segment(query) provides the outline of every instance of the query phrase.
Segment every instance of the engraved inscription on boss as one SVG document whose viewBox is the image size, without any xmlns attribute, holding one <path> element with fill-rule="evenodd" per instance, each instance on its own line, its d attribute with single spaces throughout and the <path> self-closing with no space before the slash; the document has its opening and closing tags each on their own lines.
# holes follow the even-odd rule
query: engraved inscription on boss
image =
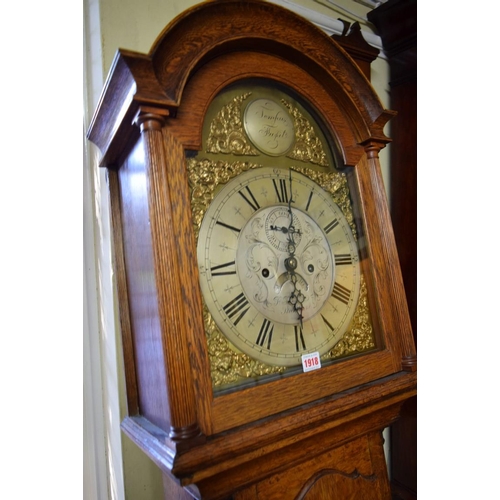
<svg viewBox="0 0 500 500">
<path fill-rule="evenodd" d="M 245 111 L 244 119 L 245 129 L 250 139 L 255 146 L 263 152 L 269 155 L 274 156 L 285 154 L 292 147 L 295 136 L 293 121 L 286 109 L 281 105 L 275 101 L 268 99 L 258 99 L 248 104 Z"/>
</svg>

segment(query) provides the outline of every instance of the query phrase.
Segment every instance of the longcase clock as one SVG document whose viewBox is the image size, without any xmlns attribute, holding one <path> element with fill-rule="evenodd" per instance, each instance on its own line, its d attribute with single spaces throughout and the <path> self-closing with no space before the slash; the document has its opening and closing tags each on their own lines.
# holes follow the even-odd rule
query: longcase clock
<svg viewBox="0 0 500 500">
<path fill-rule="evenodd" d="M 338 44 L 299 16 L 268 2 L 223 0 L 199 4 L 179 16 L 161 33 L 148 54 L 118 50 L 88 134 L 102 153 L 101 164 L 109 173 L 129 415 L 122 423 L 122 430 L 158 465 L 164 476 L 166 498 L 257 499 L 390 498 L 381 431 L 397 419 L 402 404 L 416 392 L 416 354 L 377 154 L 389 141 L 382 129 L 394 113 L 384 109 L 366 77 Z"/>
</svg>

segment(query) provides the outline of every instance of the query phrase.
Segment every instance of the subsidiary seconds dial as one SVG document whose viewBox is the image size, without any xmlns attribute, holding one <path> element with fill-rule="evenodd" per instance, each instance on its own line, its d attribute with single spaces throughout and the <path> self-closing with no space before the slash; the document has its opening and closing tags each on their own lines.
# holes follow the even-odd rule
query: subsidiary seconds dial
<svg viewBox="0 0 500 500">
<path fill-rule="evenodd" d="M 343 336 L 355 311 L 359 297 L 360 277 L 358 249 L 347 220 L 327 192 L 306 176 L 286 169 L 260 168 L 248 171 L 232 179 L 222 188 L 209 207 L 201 224 L 197 248 L 201 290 L 209 311 L 221 331 L 233 345 L 250 356 L 268 364 L 287 366 L 299 364 L 303 354 L 317 351 L 321 354 L 332 348 Z"/>
</svg>

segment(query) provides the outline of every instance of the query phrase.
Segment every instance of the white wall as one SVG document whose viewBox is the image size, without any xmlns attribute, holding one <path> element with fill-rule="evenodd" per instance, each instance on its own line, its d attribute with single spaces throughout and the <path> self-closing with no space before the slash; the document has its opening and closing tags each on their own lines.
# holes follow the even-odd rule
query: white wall
<svg viewBox="0 0 500 500">
<path fill-rule="evenodd" d="M 119 425 L 126 412 L 120 335 L 117 315 L 116 286 L 112 263 L 112 246 L 109 213 L 109 202 L 106 172 L 98 168 L 99 151 L 84 138 L 83 186 L 84 190 L 84 416 L 84 500 L 156 500 L 163 497 L 161 476 L 156 466 L 121 433 Z M 106 76 L 117 49 L 122 48 L 147 53 L 155 40 L 172 18 L 199 1 L 191 0 L 84 0 L 84 129 L 88 127 Z M 380 47 L 380 42 L 365 23 L 367 8 L 351 0 L 338 0 L 334 3 L 327 0 L 270 0 L 293 10 L 314 22 L 330 34 L 339 28 L 338 17 L 352 22 L 359 20 L 368 41 Z M 372 65 L 372 82 L 384 106 L 388 107 L 388 65 L 382 54 Z M 388 153 L 383 150 L 381 157 L 385 180 L 387 176 Z"/>
</svg>

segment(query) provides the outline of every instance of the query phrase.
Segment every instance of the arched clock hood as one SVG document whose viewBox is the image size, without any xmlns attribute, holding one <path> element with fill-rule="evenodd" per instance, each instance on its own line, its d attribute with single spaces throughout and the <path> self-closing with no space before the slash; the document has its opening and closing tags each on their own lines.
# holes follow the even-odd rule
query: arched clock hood
<svg viewBox="0 0 500 500">
<path fill-rule="evenodd" d="M 381 432 L 399 417 L 402 404 L 416 393 L 416 353 L 378 156 L 389 140 L 383 128 L 395 113 L 384 108 L 367 78 L 340 44 L 294 12 L 261 0 L 220 0 L 201 3 L 178 16 L 159 35 L 148 54 L 118 49 L 87 135 L 101 152 L 100 166 L 108 169 L 118 294 L 127 396 L 128 414 L 121 429 L 159 466 L 171 498 L 262 500 L 298 498 L 391 498 Z M 244 295 L 256 289 L 247 276 L 243 289 L 237 280 L 245 271 L 240 257 L 252 246 L 239 240 L 257 235 L 236 222 L 245 209 L 247 224 L 260 224 L 260 215 L 270 220 L 267 249 L 280 267 L 294 218 L 305 228 L 295 232 L 306 242 L 305 229 L 308 224 L 329 256 L 329 296 L 316 306 L 315 326 L 303 325 L 292 315 L 286 328 L 278 314 L 266 318 L 266 309 Z M 276 108 L 289 110 L 287 134 L 293 129 L 295 144 L 317 142 L 322 162 L 312 164 L 303 149 L 287 147 L 274 156 L 243 125 L 249 95 L 274 101 Z M 321 368 L 303 372 L 298 363 L 288 372 L 267 370 L 259 354 L 252 359 L 252 349 L 264 349 L 288 335 L 287 348 L 275 352 L 300 356 L 320 329 L 334 337 L 338 325 L 338 350 L 326 353 Z M 249 147 L 225 151 L 206 138 L 220 123 Z M 210 306 L 220 321 L 252 345 L 245 355 L 220 334 L 206 307 L 211 292 Z M 231 370 L 251 381 L 218 391 L 214 376 Z M 300 266 L 299 261 L 280 269 L 283 284 Z M 350 312 L 345 325 L 335 319 L 343 307 Z M 216 193 L 228 191 L 228 202 L 216 200 Z M 307 254 L 296 240 L 297 260 Z M 272 273 L 269 265 L 265 273 L 252 276 L 262 280 Z M 349 268 L 351 286 L 341 281 Z M 232 257 L 218 257 L 219 253 L 232 249 Z M 313 296 L 313 279 L 305 282 Z M 370 339 L 366 345 L 359 340 L 365 333 Z M 348 250 L 335 250 L 341 241 Z M 201 218 L 208 217 L 200 233 Z"/>
</svg>

